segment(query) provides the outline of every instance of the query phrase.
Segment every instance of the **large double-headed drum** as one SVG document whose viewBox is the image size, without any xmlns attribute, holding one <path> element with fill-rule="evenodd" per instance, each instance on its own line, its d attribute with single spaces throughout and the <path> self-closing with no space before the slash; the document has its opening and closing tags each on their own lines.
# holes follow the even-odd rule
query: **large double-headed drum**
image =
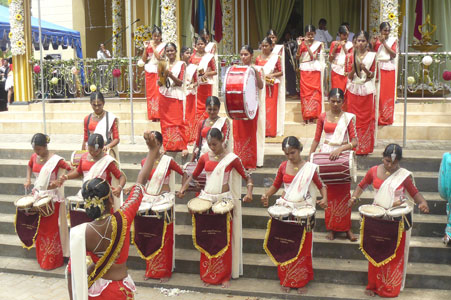
<svg viewBox="0 0 451 300">
<path fill-rule="evenodd" d="M 312 153 L 311 156 L 310 161 L 318 165 L 319 167 L 319 175 L 323 182 L 327 184 L 337 184 L 350 183 L 351 181 L 356 182 L 357 178 L 356 163 L 354 151 L 345 151 L 340 154 L 337 160 L 333 161 L 329 159 L 330 153 Z"/>
<path fill-rule="evenodd" d="M 195 180 L 193 177 L 193 179 L 189 184 L 187 191 L 193 191 L 198 192 L 204 188 L 206 183 L 206 174 L 204 170 L 203 170 Z M 191 176 L 193 173 L 196 167 L 197 163 L 195 162 L 189 162 L 184 165 L 183 170 L 187 175 L 187 176 Z"/>
<path fill-rule="evenodd" d="M 256 77 L 254 69 L 246 66 L 231 66 L 228 70 L 225 76 L 224 92 L 225 98 L 225 109 L 229 118 L 237 120 L 251 120 L 255 118 L 258 108 L 258 95 Z"/>
</svg>

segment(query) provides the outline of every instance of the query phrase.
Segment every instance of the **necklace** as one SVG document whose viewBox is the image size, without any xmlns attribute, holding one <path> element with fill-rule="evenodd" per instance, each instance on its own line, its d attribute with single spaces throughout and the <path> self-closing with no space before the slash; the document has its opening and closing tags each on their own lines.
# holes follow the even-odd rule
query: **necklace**
<svg viewBox="0 0 451 300">
<path fill-rule="evenodd" d="M 94 111 L 94 116 L 100 120 L 103 116 L 105 112 L 104 110 L 101 114 L 96 114 Z"/>
<path fill-rule="evenodd" d="M 99 221 L 104 220 L 112 216 L 110 215 L 112 214 L 107 213 L 109 214 L 105 214 L 96 219 L 96 221 Z M 97 226 L 102 226 L 107 222 L 109 221 L 106 221 L 102 224 L 93 224 Z"/>
<path fill-rule="evenodd" d="M 217 116 L 214 120 L 210 119 L 209 124 L 212 125 L 220 118 L 218 117 Z"/>
<path fill-rule="evenodd" d="M 42 162 L 46 161 L 48 157 L 42 158 L 44 157 L 37 156 L 37 157 L 39 161 L 40 162 Z"/>
<path fill-rule="evenodd" d="M 222 156 L 224 152 L 224 151 L 214 156 L 215 161 L 216 160 L 219 160 Z"/>
</svg>

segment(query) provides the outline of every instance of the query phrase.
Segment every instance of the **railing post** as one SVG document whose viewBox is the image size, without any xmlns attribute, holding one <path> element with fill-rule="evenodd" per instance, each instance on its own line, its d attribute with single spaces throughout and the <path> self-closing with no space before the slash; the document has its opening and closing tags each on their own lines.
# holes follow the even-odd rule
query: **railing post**
<svg viewBox="0 0 451 300">
<path fill-rule="evenodd" d="M 404 109 L 403 130 L 403 147 L 406 147 L 406 136 L 407 116 L 407 87 L 408 81 L 407 83 L 408 73 L 408 46 L 409 48 L 408 41 L 408 31 L 409 21 L 408 23 L 409 17 L 409 0 L 406 0 L 406 6 L 405 27 L 404 35 L 405 41 L 405 62 L 404 69 L 405 67 L 404 82 Z"/>
<path fill-rule="evenodd" d="M 131 0 L 128 0 L 128 7 L 127 12 L 128 16 L 128 27 L 129 33 L 127 36 L 127 48 L 129 60 L 129 96 L 130 100 L 131 118 L 130 117 L 131 123 L 131 136 L 130 138 L 131 144 L 135 144 L 134 137 L 134 122 L 133 101 L 133 76 L 132 55 L 132 34 L 131 7 Z"/>
</svg>

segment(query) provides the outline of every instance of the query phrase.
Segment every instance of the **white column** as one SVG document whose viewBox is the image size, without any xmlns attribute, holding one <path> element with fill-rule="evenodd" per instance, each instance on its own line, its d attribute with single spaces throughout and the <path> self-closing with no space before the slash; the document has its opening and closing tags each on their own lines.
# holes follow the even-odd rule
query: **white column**
<svg viewBox="0 0 451 300">
<path fill-rule="evenodd" d="M 163 33 L 162 39 L 166 42 L 172 42 L 177 45 L 177 23 L 176 14 L 177 0 L 161 0 L 161 25 Z"/>
</svg>

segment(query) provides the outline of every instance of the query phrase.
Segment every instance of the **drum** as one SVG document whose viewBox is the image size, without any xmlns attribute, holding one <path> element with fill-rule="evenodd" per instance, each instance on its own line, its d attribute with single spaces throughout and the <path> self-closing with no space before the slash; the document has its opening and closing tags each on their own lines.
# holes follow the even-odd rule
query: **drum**
<svg viewBox="0 0 451 300">
<path fill-rule="evenodd" d="M 403 221 L 404 223 L 404 229 L 405 231 L 409 230 L 412 226 L 412 209 L 409 205 L 405 204 L 402 205 L 388 209 L 386 214 L 389 219 L 396 221 Z"/>
<path fill-rule="evenodd" d="M 292 214 L 297 223 L 304 225 L 307 227 L 307 231 L 311 231 L 314 227 L 315 223 L 315 216 L 316 210 L 314 207 L 310 206 L 307 206 L 303 207 L 297 208 L 292 211 Z"/>
<path fill-rule="evenodd" d="M 81 158 L 84 153 L 89 152 L 86 150 L 74 150 L 71 155 L 71 159 L 70 161 L 72 165 L 72 166 L 77 167 L 79 165 Z"/>
<path fill-rule="evenodd" d="M 206 175 L 205 171 L 202 171 L 198 177 L 190 182 L 187 191 L 193 191 L 198 192 L 204 188 L 206 183 Z M 193 173 L 196 167 L 197 163 L 195 162 L 189 162 L 184 165 L 183 169 L 187 176 L 191 176 Z"/>
<path fill-rule="evenodd" d="M 212 202 L 210 201 L 198 198 L 193 198 L 187 203 L 188 209 L 190 213 L 196 213 L 201 214 L 206 213 L 210 210 L 212 206 Z"/>
<path fill-rule="evenodd" d="M 153 205 L 151 208 L 152 211 L 158 219 L 159 218 L 164 217 L 168 223 L 171 223 L 173 220 L 173 212 L 174 204 L 169 202 L 168 202 L 157 205 Z"/>
<path fill-rule="evenodd" d="M 218 201 L 212 205 L 212 211 L 216 214 L 225 214 L 231 211 L 234 207 L 233 200 L 229 199 L 224 199 L 220 201 Z"/>
<path fill-rule="evenodd" d="M 356 163 L 354 151 L 345 151 L 340 154 L 338 159 L 334 161 L 329 160 L 330 153 L 311 153 L 310 161 L 318 165 L 319 167 L 319 175 L 324 183 L 329 184 L 337 184 L 350 183 L 351 181 L 356 182 L 357 178 Z"/>
<path fill-rule="evenodd" d="M 33 205 L 38 212 L 39 212 L 41 216 L 46 217 L 51 216 L 54 212 L 54 204 L 51 197 L 47 196 L 45 196 L 39 199 L 40 200 L 35 201 Z"/>
<path fill-rule="evenodd" d="M 76 196 L 68 196 L 67 199 L 69 206 L 69 211 L 80 211 L 85 212 L 84 205 L 84 201 L 82 197 Z"/>
<path fill-rule="evenodd" d="M 359 212 L 361 216 L 372 217 L 377 218 L 381 218 L 385 216 L 386 212 L 386 210 L 382 207 L 375 205 L 371 205 L 367 204 L 365 205 L 361 205 L 359 208 Z"/>
<path fill-rule="evenodd" d="M 152 204 L 147 202 L 141 202 L 141 203 L 138 209 L 137 215 L 142 216 L 151 216 L 152 214 L 151 210 Z"/>
<path fill-rule="evenodd" d="M 93 221 L 86 213 L 84 205 L 85 205 L 84 200 L 83 198 L 77 195 L 75 196 L 71 196 L 67 197 L 67 200 L 69 207 L 70 226 L 71 228 L 83 223 Z"/>
<path fill-rule="evenodd" d="M 22 197 L 16 200 L 14 203 L 17 209 L 23 211 L 27 214 L 35 214 L 37 211 L 33 208 L 34 198 L 33 196 L 24 196 L 26 197 Z"/>
<path fill-rule="evenodd" d="M 224 81 L 225 109 L 229 118 L 237 120 L 251 120 L 255 118 L 258 108 L 258 95 L 255 70 L 246 66 L 232 66 L 227 70 Z"/>
<path fill-rule="evenodd" d="M 273 218 L 284 221 L 288 220 L 291 213 L 291 210 L 288 208 L 284 206 L 280 205 L 274 205 L 270 207 L 269 206 L 268 211 L 269 215 Z"/>
</svg>

